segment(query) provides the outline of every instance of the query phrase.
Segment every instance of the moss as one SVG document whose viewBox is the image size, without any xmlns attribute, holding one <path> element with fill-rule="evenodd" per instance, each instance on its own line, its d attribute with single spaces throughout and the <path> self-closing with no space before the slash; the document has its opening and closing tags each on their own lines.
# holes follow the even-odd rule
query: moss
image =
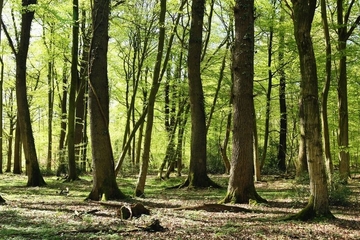
<svg viewBox="0 0 360 240">
<path fill-rule="evenodd" d="M 335 219 L 334 215 L 329 211 L 325 213 L 321 213 L 321 214 L 316 212 L 313 206 L 314 206 L 314 197 L 312 194 L 309 198 L 309 199 L 308 203 L 306 207 L 296 214 L 288 216 L 283 219 L 285 221 L 291 220 L 300 221 L 307 221 L 317 219 Z"/>
</svg>

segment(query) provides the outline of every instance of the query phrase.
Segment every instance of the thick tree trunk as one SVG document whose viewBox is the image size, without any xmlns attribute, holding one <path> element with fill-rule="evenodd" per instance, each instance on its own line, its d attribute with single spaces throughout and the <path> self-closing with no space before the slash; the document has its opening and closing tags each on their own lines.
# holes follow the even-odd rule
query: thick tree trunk
<svg viewBox="0 0 360 240">
<path fill-rule="evenodd" d="M 320 117 L 318 95 L 318 85 L 316 63 L 311 36 L 311 27 L 316 5 L 316 0 L 292 0 L 294 16 L 294 33 L 299 52 L 301 75 L 301 97 L 302 101 L 301 110 L 304 114 L 302 123 L 304 128 L 306 149 L 310 179 L 310 198 L 308 206 L 301 212 L 298 215 L 301 220 L 305 220 L 307 217 L 311 218 L 316 216 L 333 217 L 329 208 L 328 193 L 322 144 Z"/>
<path fill-rule="evenodd" d="M 232 157 L 230 175 L 227 193 L 222 202 L 225 203 L 231 202 L 236 203 L 249 203 L 250 199 L 260 202 L 266 201 L 257 194 L 254 183 L 253 145 L 254 121 L 253 79 L 254 75 L 254 0 L 237 0 L 234 7 L 235 25 L 235 38 L 233 54 L 233 65 L 232 63 L 234 78 L 233 89 L 232 93 L 233 99 L 233 130 Z"/>
<path fill-rule="evenodd" d="M 29 45 L 31 25 L 31 23 L 34 17 L 34 11 L 28 9 L 28 10 L 22 12 L 21 31 L 21 35 L 18 52 L 16 56 L 16 92 L 18 111 L 18 120 L 20 124 L 21 137 L 25 155 L 28 179 L 27 186 L 42 186 L 46 184 L 41 174 L 38 162 L 32 129 L 30 115 L 29 107 L 27 99 L 26 74 L 26 63 Z M 22 5 L 26 8 L 30 5 L 37 4 L 36 0 L 23 0 Z"/>
<path fill-rule="evenodd" d="M 206 136 L 206 126 L 204 102 L 204 97 L 200 69 L 202 45 L 203 17 L 204 17 L 205 1 L 203 0 L 193 0 L 192 5 L 191 22 L 188 55 L 188 76 L 190 101 L 191 123 L 192 125 L 191 130 L 190 163 L 188 177 L 182 187 L 188 186 L 191 187 L 201 187 L 218 186 L 207 177 L 206 161 L 207 153 L 206 149 L 207 145 Z"/>
<path fill-rule="evenodd" d="M 93 172 L 93 187 L 87 199 L 96 200 L 100 200 L 121 199 L 126 197 L 118 187 L 114 167 L 114 162 L 109 131 L 109 89 L 107 71 L 108 33 L 110 6 L 109 0 L 100 0 L 94 2 L 92 13 L 93 19 L 92 28 L 93 26 L 93 34 L 90 51 L 89 78 L 89 98 L 90 120 L 90 127 L 92 150 L 92 157 L 94 169 Z"/>
</svg>

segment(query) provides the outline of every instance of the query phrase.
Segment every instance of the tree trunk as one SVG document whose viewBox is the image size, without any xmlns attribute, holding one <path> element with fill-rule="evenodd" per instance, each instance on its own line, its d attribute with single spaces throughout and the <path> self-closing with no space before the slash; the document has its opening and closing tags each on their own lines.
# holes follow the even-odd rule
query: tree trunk
<svg viewBox="0 0 360 240">
<path fill-rule="evenodd" d="M 65 143 L 67 124 L 67 91 L 67 72 L 66 61 L 64 58 L 63 74 L 62 78 L 62 83 L 61 112 L 61 116 L 60 131 L 58 155 L 59 155 L 58 166 L 57 170 L 56 175 L 59 176 L 62 174 L 66 174 L 67 170 L 65 160 L 66 155 L 65 148 Z"/>
<path fill-rule="evenodd" d="M 10 120 L 9 124 L 10 130 L 9 128 L 8 144 L 7 159 L 7 165 L 6 172 L 11 172 L 12 158 L 12 152 L 13 148 L 12 147 L 14 137 L 13 133 L 14 134 L 15 127 L 14 126 L 14 119 L 15 118 L 11 117 L 8 119 Z M 15 167 L 15 161 L 14 163 L 14 169 Z"/>
<path fill-rule="evenodd" d="M 22 168 L 21 149 L 21 144 L 22 146 L 21 140 L 20 127 L 18 119 L 16 122 L 15 134 L 14 149 L 14 166 L 13 173 L 16 174 L 21 174 L 22 172 Z"/>
<path fill-rule="evenodd" d="M 148 101 L 147 118 L 145 130 L 144 147 L 138 180 L 135 191 L 135 197 L 144 196 L 144 191 L 150 155 L 150 150 L 152 134 L 153 123 L 154 117 L 154 108 L 156 97 L 160 84 L 160 75 L 163 53 L 165 38 L 165 25 L 166 4 L 166 0 L 160 0 L 160 12 L 159 23 L 160 29 L 159 33 L 158 46 L 156 61 L 154 68 L 154 72 L 152 84 Z"/>
<path fill-rule="evenodd" d="M 322 145 L 320 117 L 318 97 L 318 85 L 316 63 L 311 36 L 311 27 L 316 5 L 316 0 L 292 0 L 293 6 L 293 11 L 294 33 L 299 52 L 301 76 L 301 87 L 300 92 L 302 101 L 301 110 L 304 113 L 302 123 L 304 128 L 306 149 L 310 179 L 310 198 L 308 206 L 302 211 L 295 216 L 302 220 L 315 217 L 315 216 L 332 217 L 329 207 L 327 183 L 326 178 L 324 160 Z"/>
<path fill-rule="evenodd" d="M 202 41 L 203 21 L 205 5 L 205 0 L 193 0 L 192 5 L 191 21 L 188 54 L 188 76 L 190 101 L 191 123 L 192 124 L 191 131 L 190 162 L 188 178 L 182 186 L 197 187 L 201 187 L 218 186 L 207 177 L 206 161 L 207 154 L 206 147 L 207 147 L 206 140 L 206 129 L 204 101 L 204 97 L 202 85 L 200 65 L 201 61 Z"/>
<path fill-rule="evenodd" d="M 78 67 L 78 48 L 79 28 L 78 17 L 79 13 L 78 0 L 73 0 L 73 15 L 72 38 L 72 49 L 71 72 L 71 78 L 69 98 L 68 121 L 68 135 L 67 139 L 68 155 L 69 170 L 68 177 L 67 181 L 73 181 L 78 179 L 78 175 L 76 166 L 75 149 L 75 136 L 76 114 L 76 92 L 78 88 L 78 83 L 79 79 L 77 65 Z"/>
<path fill-rule="evenodd" d="M 114 167 L 114 162 L 109 131 L 109 89 L 107 71 L 108 33 L 110 8 L 110 4 L 109 0 L 100 0 L 94 2 L 92 11 L 93 22 L 92 20 L 93 34 L 90 50 L 91 55 L 89 60 L 89 98 L 90 120 L 90 127 L 92 150 L 92 159 L 94 168 L 93 173 L 93 187 L 87 199 L 96 200 L 100 200 L 121 199 L 126 197 L 118 187 Z"/>
<path fill-rule="evenodd" d="M 355 21 L 350 23 L 353 20 L 350 16 L 353 7 L 356 0 L 352 0 L 348 3 L 342 0 L 337 0 L 337 24 L 338 28 L 337 32 L 338 36 L 338 50 L 340 53 L 339 65 L 338 86 L 338 111 L 339 117 L 338 134 L 339 160 L 339 167 L 340 177 L 343 182 L 347 183 L 347 181 L 350 176 L 350 165 L 349 142 L 349 135 L 348 131 L 349 127 L 348 118 L 348 109 L 347 76 L 347 55 L 346 51 L 347 47 L 347 42 L 349 38 L 360 23 L 360 15 L 358 15 Z M 349 8 L 344 10 L 344 3 Z"/>
<path fill-rule="evenodd" d="M 26 162 L 28 179 L 27 186 L 42 186 L 46 184 L 41 174 L 38 162 L 34 140 L 27 97 L 26 76 L 26 63 L 29 46 L 31 23 L 34 17 L 34 10 L 22 11 L 21 30 L 21 36 L 18 51 L 16 58 L 16 91 L 18 111 L 18 120 L 20 124 L 21 137 L 23 144 Z M 23 0 L 22 3 L 23 7 L 27 9 L 29 5 L 37 4 L 36 0 Z"/>
<path fill-rule="evenodd" d="M 304 120 L 303 102 L 302 98 L 300 98 L 299 103 L 299 113 L 300 125 L 299 123 L 300 132 L 299 149 L 297 161 L 296 166 L 296 178 L 300 178 L 307 173 L 308 169 L 307 160 L 307 156 L 306 141 L 305 137 Z"/>
<path fill-rule="evenodd" d="M 51 172 L 52 164 L 52 148 L 53 144 L 52 137 L 53 129 L 52 125 L 53 119 L 54 91 L 53 86 L 53 80 L 54 62 L 52 58 L 48 63 L 48 144 L 47 157 L 47 161 L 46 168 L 48 172 Z"/>
<path fill-rule="evenodd" d="M 222 145 L 220 142 L 219 144 L 221 156 L 225 167 L 225 174 L 230 174 L 230 168 L 231 168 L 229 159 L 227 155 L 227 148 L 230 136 L 231 128 L 232 116 L 231 112 L 230 112 L 227 117 L 227 121 L 225 135 Z"/>
<path fill-rule="evenodd" d="M 333 168 L 333 163 L 331 158 L 330 143 L 329 131 L 327 110 L 328 96 L 330 87 L 331 79 L 331 64 L 332 56 L 331 58 L 332 53 L 331 48 L 329 28 L 328 24 L 327 15 L 326 0 L 321 0 L 321 13 L 323 26 L 325 43 L 326 49 L 326 60 L 325 65 L 326 73 L 324 86 L 322 91 L 321 102 L 322 123 L 323 135 L 323 142 L 325 158 L 326 169 L 328 181 L 331 187 L 332 181 L 332 177 L 334 169 Z"/>
<path fill-rule="evenodd" d="M 1 66 L 0 77 L 0 129 L 1 127 L 0 132 L 0 174 L 4 173 L 3 172 L 3 128 L 3 104 L 3 91 L 4 71 L 4 65 L 2 57 L 0 59 Z M 10 172 L 11 168 L 11 159 L 8 159 L 7 163 L 7 167 L 6 171 L 9 172 Z M 0 1 L 1 6 L 0 7 L 0 17 L 1 15 L 3 5 L 3 1 Z M 11 125 L 10 128 L 12 127 Z"/>
<path fill-rule="evenodd" d="M 271 98 L 272 84 L 272 80 L 273 76 L 271 68 L 272 62 L 272 52 L 273 32 L 273 28 L 271 25 L 270 30 L 270 32 L 268 50 L 268 83 L 266 95 L 266 111 L 265 122 L 264 137 L 263 150 L 261 160 L 260 169 L 262 169 L 265 163 L 267 154 L 269 137 L 270 114 L 271 106 Z"/>
<path fill-rule="evenodd" d="M 266 201 L 257 194 L 254 183 L 254 157 L 253 153 L 254 115 L 253 83 L 254 73 L 254 0 L 236 0 L 234 9 L 235 27 L 235 40 L 234 44 L 232 64 L 234 79 L 232 95 L 233 99 L 233 130 L 232 157 L 229 182 L 226 197 L 220 202 L 227 203 L 249 203 L 250 199 L 260 202 Z"/>
<path fill-rule="evenodd" d="M 279 138 L 278 153 L 277 157 L 279 170 L 286 171 L 286 162 L 287 140 L 287 116 L 286 93 L 286 78 L 284 69 L 285 65 L 284 60 L 284 49 L 285 45 L 284 34 L 283 26 L 281 26 L 279 37 L 279 49 L 278 58 L 280 67 L 279 72 L 280 79 L 279 90 L 279 94 L 280 116 L 280 131 Z M 284 10 L 280 8 L 281 13 L 280 14 L 280 24 L 284 24 Z"/>
</svg>

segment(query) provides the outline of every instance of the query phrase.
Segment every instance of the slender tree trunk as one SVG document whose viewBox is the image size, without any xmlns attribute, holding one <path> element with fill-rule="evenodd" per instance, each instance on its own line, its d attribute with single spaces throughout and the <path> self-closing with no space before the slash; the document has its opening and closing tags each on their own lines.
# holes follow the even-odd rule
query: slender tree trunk
<svg viewBox="0 0 360 240">
<path fill-rule="evenodd" d="M 73 181 L 78 179 L 78 175 L 76 167 L 75 146 L 75 136 L 76 114 L 76 92 L 78 88 L 78 83 L 79 79 L 78 72 L 78 51 L 79 29 L 79 22 L 78 24 L 79 17 L 79 11 L 78 0 L 73 0 L 73 15 L 72 38 L 72 51 L 71 74 L 71 78 L 69 98 L 68 123 L 68 135 L 67 139 L 68 155 L 69 170 L 68 177 L 67 181 Z"/>
<path fill-rule="evenodd" d="M 304 208 L 301 212 L 294 216 L 289 219 L 296 219 L 305 220 L 320 216 L 333 218 L 329 208 L 328 193 L 322 144 L 319 106 L 318 85 L 316 63 L 311 36 L 311 27 L 316 6 L 316 0 L 292 0 L 293 6 L 293 11 L 294 33 L 299 52 L 301 76 L 301 85 L 300 93 L 302 101 L 301 110 L 303 113 L 302 123 L 304 128 L 306 149 L 310 179 L 310 196 L 308 206 Z"/>
<path fill-rule="evenodd" d="M 327 110 L 328 96 L 330 87 L 331 79 L 331 71 L 332 65 L 331 60 L 332 60 L 331 56 L 332 52 L 331 48 L 329 28 L 327 17 L 327 13 L 326 2 L 325 0 L 321 0 L 321 13 L 323 26 L 325 43 L 326 49 L 326 60 L 325 65 L 326 73 L 324 86 L 322 91 L 321 102 L 322 123 L 323 135 L 323 142 L 325 158 L 326 169 L 328 181 L 331 187 L 332 181 L 332 177 L 334 169 L 333 168 L 333 164 L 331 156 L 330 147 L 330 139 L 329 134 L 328 117 Z"/>
<path fill-rule="evenodd" d="M 52 148 L 53 144 L 52 137 L 53 127 L 52 129 L 53 115 L 53 107 L 54 103 L 53 98 L 54 100 L 53 81 L 53 63 L 54 65 L 53 59 L 48 62 L 48 144 L 47 157 L 47 161 L 46 168 L 48 172 L 50 172 L 52 167 Z"/>
<path fill-rule="evenodd" d="M 18 119 L 16 122 L 15 134 L 14 149 L 14 166 L 13 173 L 16 174 L 21 174 L 22 172 L 22 168 L 21 149 L 21 144 L 22 146 L 21 140 L 20 127 Z"/>
<path fill-rule="evenodd" d="M 226 174 L 230 174 L 230 168 L 231 168 L 229 159 L 227 155 L 227 148 L 230 136 L 231 128 L 232 116 L 231 112 L 230 112 L 227 117 L 227 121 L 226 126 L 225 136 L 222 145 L 220 142 L 219 144 L 221 155 L 225 168 L 225 172 Z"/>
<path fill-rule="evenodd" d="M 235 29 L 235 40 L 234 44 L 232 64 L 234 79 L 232 94 L 233 100 L 233 128 L 232 157 L 229 182 L 226 197 L 220 202 L 227 203 L 249 203 L 250 199 L 260 202 L 266 201 L 257 194 L 254 183 L 254 157 L 253 153 L 254 123 L 254 108 L 253 89 L 254 67 L 254 0 L 236 0 L 234 9 Z"/>
<path fill-rule="evenodd" d="M 147 173 L 150 156 L 150 150 L 152 134 L 153 123 L 154 117 L 154 108 L 156 97 L 160 84 L 160 77 L 161 65 L 163 56 L 163 52 L 165 39 L 165 25 L 166 4 L 166 0 L 160 0 L 160 13 L 159 24 L 160 28 L 157 53 L 156 62 L 154 67 L 154 71 L 153 80 L 148 101 L 147 118 L 145 130 L 144 147 L 139 175 L 135 191 L 135 197 L 144 196 L 144 192 Z"/>
<path fill-rule="evenodd" d="M 20 124 L 21 137 L 23 144 L 26 162 L 28 179 L 27 186 L 42 186 L 46 184 L 41 174 L 38 162 L 34 140 L 27 97 L 26 76 L 26 63 L 29 46 L 31 23 L 34 17 L 34 11 L 27 8 L 30 5 L 37 4 L 36 0 L 23 0 L 22 5 L 26 10 L 22 11 L 21 34 L 18 51 L 16 58 L 16 91 L 18 111 L 18 120 Z"/>
<path fill-rule="evenodd" d="M 283 27 L 282 25 L 279 34 L 279 49 L 278 58 L 280 66 L 279 73 L 280 78 L 279 91 L 280 118 L 280 131 L 279 138 L 278 153 L 277 157 L 279 170 L 286 171 L 286 162 L 287 140 L 287 116 L 286 93 L 286 77 L 284 69 L 285 68 L 284 57 L 285 39 Z M 284 10 L 280 9 L 281 13 L 280 14 L 280 24 L 283 24 L 284 20 Z"/>
<path fill-rule="evenodd" d="M 1 63 L 0 72 L 0 129 L 1 127 L 0 132 L 0 174 L 4 173 L 3 172 L 2 167 L 3 169 L 3 116 L 3 91 L 4 71 L 4 65 L 2 57 L 0 57 L 0 65 Z M 7 163 L 7 167 L 6 172 L 10 172 L 11 168 L 11 159 L 8 159 Z M 0 17 L 2 11 L 3 1 L 0 1 Z"/>
<path fill-rule="evenodd" d="M 15 118 L 11 117 L 9 119 L 9 125 L 10 129 L 9 130 L 8 143 L 7 160 L 7 165 L 6 172 L 11 172 L 12 158 L 12 152 L 13 148 L 12 148 L 14 136 L 14 132 L 15 128 L 14 123 L 14 119 Z M 15 161 L 14 163 L 14 168 L 15 166 Z"/>
<path fill-rule="evenodd" d="M 67 170 L 65 161 L 66 155 L 65 143 L 67 124 L 67 82 L 68 84 L 67 76 L 67 72 L 66 61 L 64 60 L 62 83 L 61 105 L 61 120 L 60 127 L 59 148 L 59 155 L 58 166 L 56 175 L 59 176 L 62 174 L 66 174 Z"/>
<path fill-rule="evenodd" d="M 89 98 L 90 120 L 90 126 L 92 153 L 92 159 L 94 168 L 93 173 L 93 186 L 88 198 L 92 200 L 100 200 L 121 199 L 126 197 L 120 190 L 117 185 L 114 165 L 114 161 L 109 131 L 109 86 L 107 72 L 108 34 L 110 7 L 110 0 L 99 0 L 93 2 L 92 19 L 93 36 L 91 41 L 89 65 Z"/>
<path fill-rule="evenodd" d="M 2 120 L 3 112 L 3 90 L 4 70 L 4 64 L 2 56 L 0 59 L 1 68 L 0 79 L 0 123 L 1 130 L 0 128 L 0 174 L 4 173 L 3 172 L 2 168 L 3 166 L 3 153 L 2 155 L 3 149 L 3 118 Z M 4 3 L 3 0 L 0 0 L 0 16 L 2 16 L 2 13 Z M 2 17 L 0 19 L 0 37 L 1 35 Z M 4 202 L 4 200 L 3 200 L 0 195 L 0 202 Z M 0 39 L 0 44 L 1 42 L 1 37 Z M 10 128 L 12 127 L 11 125 Z"/>
<path fill-rule="evenodd" d="M 260 169 L 262 169 L 265 163 L 266 159 L 268 146 L 269 136 L 270 116 L 271 101 L 272 81 L 273 76 L 271 68 L 272 62 L 272 52 L 273 32 L 273 27 L 271 27 L 270 30 L 269 42 L 268 49 L 268 85 L 266 95 L 266 109 L 265 122 L 264 137 L 263 150 L 261 160 Z M 279 169 L 282 170 L 284 169 Z"/>
</svg>

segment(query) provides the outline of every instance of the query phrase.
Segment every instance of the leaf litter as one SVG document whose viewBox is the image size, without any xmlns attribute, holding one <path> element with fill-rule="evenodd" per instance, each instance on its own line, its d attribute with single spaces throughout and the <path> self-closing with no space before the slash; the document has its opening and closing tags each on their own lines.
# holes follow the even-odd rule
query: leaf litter
<svg viewBox="0 0 360 240">
<path fill-rule="evenodd" d="M 283 217 L 297 212 L 306 205 L 306 193 L 302 197 L 293 189 L 291 180 L 274 178 L 269 177 L 267 182 L 255 183 L 259 194 L 270 202 L 266 204 L 230 204 L 220 207 L 215 203 L 225 196 L 225 190 L 206 189 L 202 190 L 189 190 L 179 189 L 154 191 L 145 198 L 134 198 L 129 201 L 142 203 L 146 207 L 150 209 L 151 214 L 125 220 L 118 215 L 116 207 L 102 205 L 97 202 L 87 202 L 83 200 L 91 187 L 90 181 L 81 183 L 73 182 L 73 186 L 69 185 L 69 195 L 60 195 L 53 186 L 40 189 L 1 185 L 0 194 L 6 201 L 6 205 L 0 205 L 0 239 L 360 239 L 360 209 L 358 204 L 359 186 L 359 179 L 351 179 L 349 186 L 353 191 L 346 205 L 331 206 L 331 210 L 336 217 L 335 220 L 321 220 L 306 222 L 288 221 L 290 222 L 278 221 Z M 129 203 L 124 201 L 114 201 L 114 206 Z M 5 178 L 15 177 L 9 175 L 1 176 L 0 182 Z M 72 195 L 72 189 L 76 189 Z"/>
</svg>

